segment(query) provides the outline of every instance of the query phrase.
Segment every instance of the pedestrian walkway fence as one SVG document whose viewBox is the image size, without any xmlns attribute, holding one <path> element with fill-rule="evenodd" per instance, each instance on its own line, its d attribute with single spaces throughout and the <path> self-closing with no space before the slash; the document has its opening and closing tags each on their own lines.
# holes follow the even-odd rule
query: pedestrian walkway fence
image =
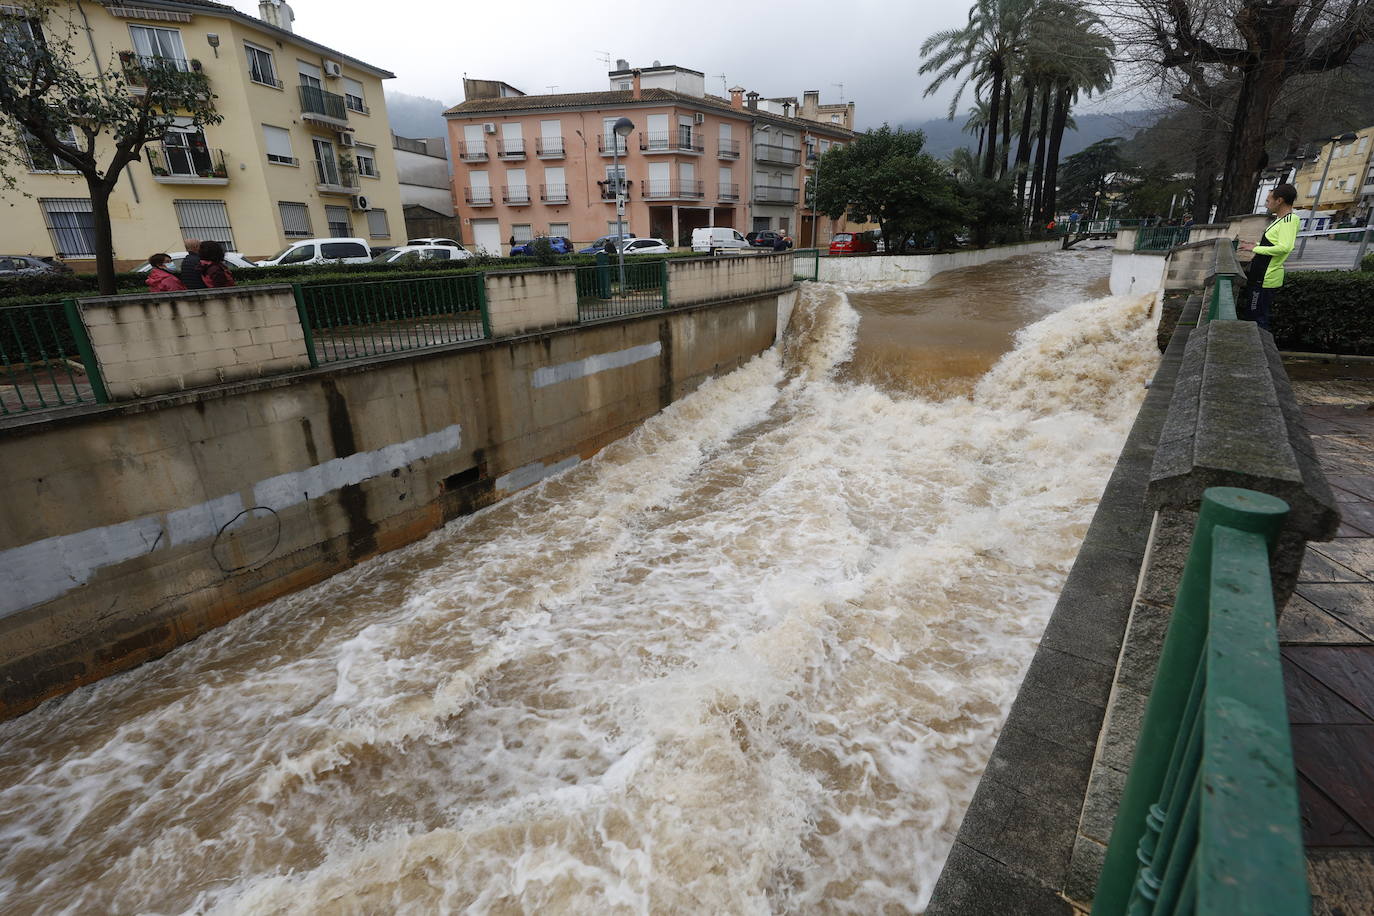
<svg viewBox="0 0 1374 916">
<path fill-rule="evenodd" d="M 1135 251 L 1168 251 L 1187 243 L 1191 231 L 1189 227 L 1142 227 L 1137 230 L 1135 241 Z"/>
<path fill-rule="evenodd" d="M 53 407 L 107 402 L 107 396 L 91 346 L 74 301 L 18 305 L 0 307 L 0 417 Z"/>
<path fill-rule="evenodd" d="M 1095 897 L 1093 916 L 1162 914 L 1306 916 L 1311 910 L 1268 557 L 1290 507 L 1281 499 L 1251 490 L 1218 487 L 1206 490 Z"/>
<path fill-rule="evenodd" d="M 668 303 L 668 264 L 666 260 L 646 261 L 634 261 L 626 259 L 622 283 L 619 265 L 615 262 L 577 267 L 575 277 L 579 321 L 596 320 L 664 309 Z"/>
<path fill-rule="evenodd" d="M 483 275 L 477 273 L 430 278 L 310 285 L 294 284 L 294 294 L 312 366 L 474 340 L 489 336 L 490 326 Z"/>
<path fill-rule="evenodd" d="M 817 281 L 819 276 L 819 267 L 820 249 L 815 248 L 797 249 L 793 251 L 793 275 L 795 280 Z"/>
</svg>

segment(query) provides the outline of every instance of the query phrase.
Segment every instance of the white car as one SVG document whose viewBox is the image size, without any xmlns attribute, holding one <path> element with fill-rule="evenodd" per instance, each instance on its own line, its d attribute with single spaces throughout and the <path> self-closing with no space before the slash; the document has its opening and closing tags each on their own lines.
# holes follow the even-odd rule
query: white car
<svg viewBox="0 0 1374 916">
<path fill-rule="evenodd" d="M 442 245 L 409 244 L 395 248 L 386 250 L 373 259 L 373 263 L 395 263 L 405 260 L 429 261 L 433 260 L 452 261 L 469 259 L 473 257 L 472 253 L 457 245 Z"/>
<path fill-rule="evenodd" d="M 438 246 L 453 247 L 465 250 L 463 245 L 459 242 L 450 238 L 418 238 L 414 239 L 408 239 L 405 244 L 407 246 Z"/>
<path fill-rule="evenodd" d="M 247 269 L 259 266 L 235 252 L 225 252 L 225 264 L 232 269 Z M 169 252 L 170 258 L 166 265 L 166 269 L 173 273 L 179 273 L 182 261 L 186 255 L 187 251 L 179 251 L 175 252 Z M 147 262 L 135 269 L 135 272 L 142 273 L 150 271 L 152 266 Z"/>
<path fill-rule="evenodd" d="M 641 254 L 663 254 L 670 253 L 672 249 L 661 239 L 650 238 L 634 238 L 623 242 L 621 249 L 626 255 Z"/>
<path fill-rule="evenodd" d="M 367 241 L 361 238 L 314 238 L 295 241 L 272 257 L 259 262 L 257 266 L 306 265 L 333 263 L 368 263 L 374 258 Z"/>
<path fill-rule="evenodd" d="M 742 250 L 750 248 L 748 240 L 736 230 L 728 227 L 704 227 L 694 229 L 692 235 L 692 251 L 698 253 L 714 253 L 719 251 Z"/>
</svg>

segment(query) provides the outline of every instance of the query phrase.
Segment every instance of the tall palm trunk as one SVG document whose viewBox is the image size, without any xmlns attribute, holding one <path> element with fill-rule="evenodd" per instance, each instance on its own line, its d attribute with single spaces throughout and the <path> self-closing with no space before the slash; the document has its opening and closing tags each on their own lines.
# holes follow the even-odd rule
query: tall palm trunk
<svg viewBox="0 0 1374 916">
<path fill-rule="evenodd" d="M 1071 87 L 1064 85 L 1057 88 L 1049 145 L 1047 152 L 1042 216 L 1047 221 L 1053 218 L 1056 211 L 1057 199 L 1057 175 L 1060 148 L 1069 110 L 1072 93 Z"/>
<path fill-rule="evenodd" d="M 993 81 L 989 108 L 987 149 L 983 170 L 984 178 L 992 178 L 995 174 L 997 138 L 1002 91 L 1003 71 L 1001 62 L 993 62 L 992 67 Z"/>
<path fill-rule="evenodd" d="M 1009 74 L 1004 81 L 1004 101 L 1002 115 L 1002 131 L 1003 141 L 999 173 L 999 177 L 1006 177 L 1011 143 L 1011 114 L 1013 95 L 1013 79 Z"/>
<path fill-rule="evenodd" d="M 978 129 L 978 141 L 977 152 L 974 160 L 981 162 L 986 133 L 986 127 Z"/>
<path fill-rule="evenodd" d="M 1017 204 L 1018 208 L 1023 208 L 1025 201 L 1027 170 L 1030 154 L 1030 130 L 1035 98 L 1035 86 L 1030 76 L 1023 77 L 1024 97 L 1015 168 Z"/>
<path fill-rule="evenodd" d="M 1046 149 L 1048 138 L 1048 125 L 1051 95 L 1051 85 L 1047 82 L 1041 87 L 1039 121 L 1037 135 L 1037 142 L 1031 186 L 1031 194 L 1032 200 L 1031 211 L 1036 220 L 1043 220 L 1043 178 L 1045 169 Z"/>
</svg>

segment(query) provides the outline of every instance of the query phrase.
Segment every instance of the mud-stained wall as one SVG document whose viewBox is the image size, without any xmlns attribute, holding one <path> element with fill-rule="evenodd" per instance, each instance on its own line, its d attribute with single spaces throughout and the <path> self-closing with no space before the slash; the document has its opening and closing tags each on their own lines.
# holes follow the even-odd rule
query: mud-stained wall
<svg viewBox="0 0 1374 916">
<path fill-rule="evenodd" d="M 8 429 L 0 439 L 0 460 L 8 471 L 0 490 L 0 591 L 0 718 L 16 714 L 49 697 L 152 658 L 273 598 L 316 582 L 371 556 L 412 542 L 454 518 L 582 461 L 706 379 L 731 370 L 772 345 L 778 330 L 780 299 L 788 307 L 794 291 L 573 327 L 150 399 Z"/>
</svg>

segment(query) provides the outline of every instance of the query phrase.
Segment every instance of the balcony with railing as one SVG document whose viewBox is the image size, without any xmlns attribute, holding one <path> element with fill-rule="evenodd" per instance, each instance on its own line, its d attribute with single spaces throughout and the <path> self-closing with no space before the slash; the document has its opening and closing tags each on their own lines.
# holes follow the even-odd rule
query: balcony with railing
<svg viewBox="0 0 1374 916">
<path fill-rule="evenodd" d="M 314 163 L 317 179 L 317 191 L 321 193 L 340 194 L 356 194 L 359 190 L 359 185 L 356 170 L 349 168 L 334 160 L 329 159 L 321 160 L 316 159 Z"/>
<path fill-rule="evenodd" d="M 718 143 L 718 158 L 723 159 L 736 159 L 740 158 L 740 140 L 721 138 Z"/>
<path fill-rule="evenodd" d="M 475 207 L 487 207 L 495 205 L 491 187 L 467 187 L 465 190 L 465 200 L 468 205 Z"/>
<path fill-rule="evenodd" d="M 786 187 L 762 185 L 753 187 L 753 201 L 757 203 L 770 203 L 794 205 L 798 202 L 798 189 L 794 187 Z"/>
<path fill-rule="evenodd" d="M 147 91 L 150 73 L 157 71 L 167 71 L 183 73 L 203 73 L 201 61 L 193 59 L 186 59 L 156 55 L 139 54 L 133 51 L 121 51 L 118 56 L 130 94 L 141 96 Z"/>
<path fill-rule="evenodd" d="M 700 154 L 705 150 L 702 138 L 694 131 L 679 130 L 666 132 L 641 132 L 639 136 L 639 149 L 646 153 L 679 153 Z"/>
<path fill-rule="evenodd" d="M 462 161 L 473 162 L 486 162 L 489 158 L 485 140 L 470 141 L 465 140 L 458 143 L 459 151 L 459 157 Z"/>
<path fill-rule="evenodd" d="M 739 185 L 734 183 L 727 183 L 723 182 L 719 184 L 717 200 L 724 202 L 732 202 L 739 201 L 740 197 Z"/>
<path fill-rule="evenodd" d="M 145 147 L 144 152 L 154 181 L 165 184 L 228 185 L 229 177 L 222 150 L 203 147 L 169 146 L 164 143 Z"/>
<path fill-rule="evenodd" d="M 568 203 L 569 199 L 567 185 L 565 184 L 549 184 L 540 186 L 540 200 L 547 203 Z"/>
<path fill-rule="evenodd" d="M 565 157 L 564 138 L 560 136 L 554 137 L 541 137 L 536 139 L 536 156 L 541 159 L 561 159 Z"/>
<path fill-rule="evenodd" d="M 528 205 L 531 201 L 528 185 L 509 185 L 503 187 L 502 199 L 504 203 L 511 205 Z"/>
<path fill-rule="evenodd" d="M 598 135 L 597 138 L 598 149 L 601 155 L 606 156 L 618 155 L 622 157 L 628 154 L 628 145 L 625 138 L 614 136 Z"/>
<path fill-rule="evenodd" d="M 299 85 L 298 90 L 303 119 L 319 122 L 329 126 L 348 126 L 348 115 L 344 97 L 313 86 Z"/>
<path fill-rule="evenodd" d="M 699 200 L 705 198 L 702 180 L 680 179 L 651 179 L 641 181 L 642 196 L 646 200 Z"/>
<path fill-rule="evenodd" d="M 504 139 L 497 140 L 498 152 L 498 158 L 504 160 L 522 160 L 526 158 L 526 149 L 523 138 Z"/>
<path fill-rule="evenodd" d="M 755 143 L 755 161 L 777 165 L 796 166 L 801 162 L 801 151 L 795 148 L 765 143 Z"/>
<path fill-rule="evenodd" d="M 631 193 L 631 182 L 624 180 L 617 182 L 613 180 L 596 182 L 600 189 L 600 196 L 603 201 L 615 201 L 617 188 L 619 188 L 628 201 Z"/>
</svg>

